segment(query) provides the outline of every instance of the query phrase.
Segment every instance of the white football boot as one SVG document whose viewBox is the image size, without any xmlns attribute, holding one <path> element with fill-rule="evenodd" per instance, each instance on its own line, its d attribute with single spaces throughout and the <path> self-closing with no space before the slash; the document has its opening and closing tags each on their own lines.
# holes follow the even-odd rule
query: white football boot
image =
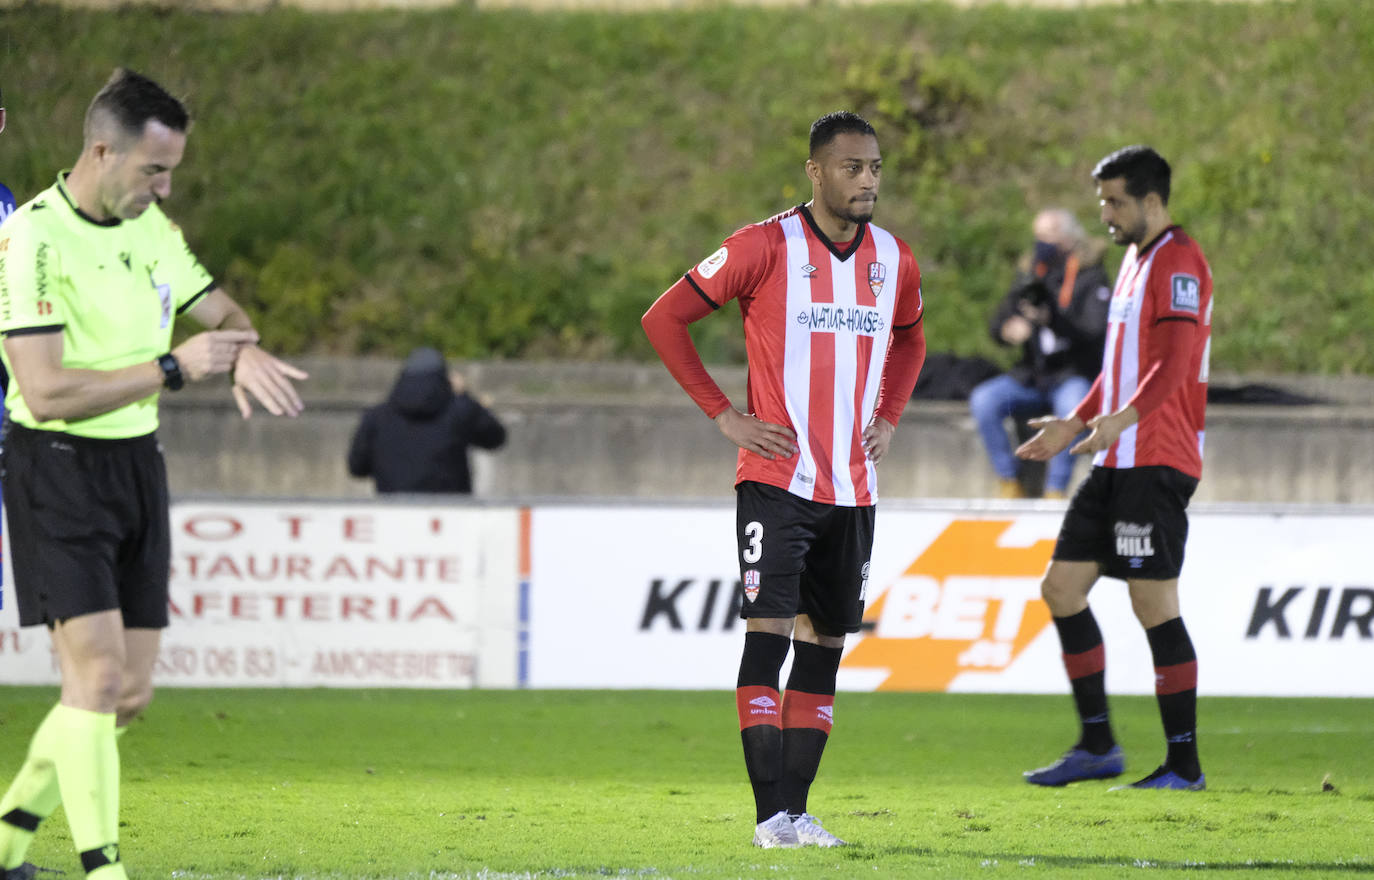
<svg viewBox="0 0 1374 880">
<path fill-rule="evenodd" d="M 757 825 L 753 841 L 754 846 L 764 848 L 794 848 L 801 845 L 797 831 L 791 819 L 785 811 L 780 811 L 773 816 Z"/>
<path fill-rule="evenodd" d="M 845 841 L 823 828 L 819 820 L 814 816 L 808 813 L 804 813 L 792 820 L 793 827 L 802 846 L 836 847 L 846 845 Z"/>
</svg>

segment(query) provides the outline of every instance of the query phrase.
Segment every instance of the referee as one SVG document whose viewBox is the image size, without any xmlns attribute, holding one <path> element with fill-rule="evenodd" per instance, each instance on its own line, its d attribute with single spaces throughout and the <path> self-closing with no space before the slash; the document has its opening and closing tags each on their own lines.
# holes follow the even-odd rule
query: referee
<svg viewBox="0 0 1374 880">
<path fill-rule="evenodd" d="M 14 213 L 0 229 L 0 331 L 9 376 L 2 476 L 20 624 L 47 626 L 61 674 L 61 699 L 38 727 L 21 768 L 0 803 L 0 865 L 4 880 L 27 880 L 37 870 L 23 859 L 40 822 L 62 804 L 87 877 L 120 880 L 126 877 L 118 846 L 119 733 L 152 699 L 151 679 L 162 628 L 167 627 L 170 536 L 165 468 L 157 436 L 159 392 L 232 371 L 234 398 L 244 419 L 251 415 L 250 397 L 272 414 L 295 416 L 303 406 L 291 382 L 307 374 L 261 351 L 249 316 L 211 278 L 161 209 L 186 146 L 189 118 L 185 107 L 153 81 L 120 68 L 97 94 L 85 114 L 82 152 L 71 170 Z M 171 348 L 173 318 L 184 313 L 208 329 Z"/>
</svg>

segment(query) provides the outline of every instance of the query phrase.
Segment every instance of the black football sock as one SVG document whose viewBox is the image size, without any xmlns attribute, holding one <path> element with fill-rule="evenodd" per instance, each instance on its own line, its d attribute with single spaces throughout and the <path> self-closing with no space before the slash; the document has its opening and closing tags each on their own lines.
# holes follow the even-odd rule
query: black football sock
<svg viewBox="0 0 1374 880">
<path fill-rule="evenodd" d="M 1195 650 L 1181 618 L 1175 618 L 1146 630 L 1155 668 L 1156 693 L 1167 744 L 1166 765 L 1184 779 L 1195 781 L 1201 774 L 1196 738 L 1197 667 Z"/>
<path fill-rule="evenodd" d="M 782 791 L 788 812 L 795 816 L 806 812 L 809 790 L 814 779 L 833 723 L 833 709 L 837 672 L 842 652 L 842 648 L 829 648 L 801 641 L 793 641 L 793 662 L 783 702 L 782 727 L 783 765 Z"/>
<path fill-rule="evenodd" d="M 781 783 L 783 772 L 782 701 L 778 689 L 781 668 L 791 641 L 785 636 L 762 632 L 747 632 L 737 683 L 737 707 L 746 768 L 756 803 L 756 822 L 761 823 L 786 808 Z"/>
<path fill-rule="evenodd" d="M 1071 685 L 1076 709 L 1081 725 L 1081 736 L 1076 746 L 1097 755 L 1106 754 L 1116 743 L 1110 726 L 1105 687 L 1105 653 L 1100 630 L 1090 608 L 1074 615 L 1053 618 L 1061 643 L 1063 660 Z"/>
</svg>

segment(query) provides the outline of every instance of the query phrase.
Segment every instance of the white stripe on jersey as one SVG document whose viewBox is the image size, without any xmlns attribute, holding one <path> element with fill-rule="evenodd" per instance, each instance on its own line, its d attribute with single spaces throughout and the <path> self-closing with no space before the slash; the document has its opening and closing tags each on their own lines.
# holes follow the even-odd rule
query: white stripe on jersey
<svg viewBox="0 0 1374 880">
<path fill-rule="evenodd" d="M 791 318 L 809 309 L 811 302 L 810 284 L 803 269 L 809 262 L 809 247 L 800 212 L 781 220 L 786 242 L 787 264 L 787 317 L 783 371 L 783 394 L 789 416 L 796 431 L 796 441 L 800 451 L 789 489 L 792 494 L 808 499 L 813 499 L 817 469 L 808 440 L 811 357 L 811 332 L 804 326 L 798 326 Z"/>
<path fill-rule="evenodd" d="M 846 342 L 839 334 L 834 334 L 834 368 L 831 464 L 833 489 L 837 505 L 852 506 L 856 505 L 856 491 L 852 480 L 849 463 L 852 446 L 855 412 L 854 393 L 857 380 L 857 341 L 851 339 Z M 829 257 L 834 305 L 839 309 L 848 311 L 857 307 L 854 262 L 842 262 L 832 252 Z"/>
<path fill-rule="evenodd" d="M 1102 414 L 1115 412 L 1135 395 L 1140 381 L 1141 358 L 1146 354 L 1139 350 L 1141 315 L 1147 292 L 1147 286 L 1154 259 L 1163 245 L 1173 237 L 1171 232 L 1152 248 L 1148 260 L 1136 266 L 1135 248 L 1128 250 L 1120 270 L 1109 313 L 1107 341 L 1104 350 L 1102 405 Z M 1138 423 L 1124 430 L 1116 443 L 1116 466 L 1120 468 L 1134 468 L 1138 430 Z M 1105 464 L 1110 448 L 1095 453 L 1093 465 Z M 1116 374 L 1116 353 L 1119 342 L 1121 348 L 1120 373 Z"/>
<path fill-rule="evenodd" d="M 885 230 L 870 224 L 869 229 L 876 251 L 876 260 L 890 269 L 890 277 L 886 279 L 878 305 L 884 317 L 882 328 L 874 334 L 866 385 L 863 392 L 863 410 L 861 414 L 860 431 L 867 427 L 874 415 L 894 321 L 897 296 L 902 284 L 900 254 L 895 237 Z M 865 456 L 864 460 L 871 499 L 871 503 L 876 504 L 878 499 L 876 470 L 872 461 Z"/>
</svg>

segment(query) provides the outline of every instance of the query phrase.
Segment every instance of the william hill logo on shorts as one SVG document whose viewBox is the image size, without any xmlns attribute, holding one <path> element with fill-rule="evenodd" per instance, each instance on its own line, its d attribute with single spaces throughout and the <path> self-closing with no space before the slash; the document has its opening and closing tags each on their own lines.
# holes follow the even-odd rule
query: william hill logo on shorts
<svg viewBox="0 0 1374 880">
<path fill-rule="evenodd" d="M 1156 554 L 1152 544 L 1153 524 L 1140 524 L 1124 522 L 1117 522 L 1114 527 L 1116 539 L 1116 552 L 1119 557 L 1130 558 L 1132 567 L 1141 567 L 1144 557 L 1151 557 Z"/>
<path fill-rule="evenodd" d="M 873 307 L 853 306 L 838 306 L 831 304 L 814 304 L 809 308 L 798 313 L 796 320 L 800 325 L 808 327 L 814 332 L 847 332 L 860 335 L 873 335 L 882 330 L 885 323 L 879 310 Z"/>
</svg>

